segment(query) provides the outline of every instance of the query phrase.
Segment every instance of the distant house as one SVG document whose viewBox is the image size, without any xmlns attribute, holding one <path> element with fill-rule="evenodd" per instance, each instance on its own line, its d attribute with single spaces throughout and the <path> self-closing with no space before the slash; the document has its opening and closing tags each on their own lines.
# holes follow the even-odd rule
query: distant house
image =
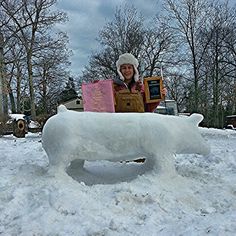
<svg viewBox="0 0 236 236">
<path fill-rule="evenodd" d="M 72 99 L 62 103 L 64 105 L 65 105 L 68 110 L 72 110 L 81 112 L 81 111 L 85 110 L 83 108 L 83 101 L 81 97 L 77 97 L 77 98 Z"/>
</svg>

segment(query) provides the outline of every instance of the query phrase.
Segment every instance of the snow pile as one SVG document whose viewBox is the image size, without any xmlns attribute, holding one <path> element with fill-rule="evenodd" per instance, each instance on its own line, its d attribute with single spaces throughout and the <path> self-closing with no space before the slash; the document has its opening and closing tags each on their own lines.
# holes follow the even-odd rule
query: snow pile
<svg viewBox="0 0 236 236">
<path fill-rule="evenodd" d="M 207 157 L 196 154 L 182 154 L 172 155 L 177 171 L 177 175 L 167 178 L 163 175 L 159 175 L 147 168 L 145 164 L 102 161 L 85 161 L 83 172 L 79 172 L 72 166 L 67 170 L 73 178 L 61 174 L 61 178 L 56 178 L 48 172 L 49 162 L 46 154 L 42 147 L 41 135 L 28 133 L 25 138 L 17 139 L 11 135 L 0 137 L 0 235 L 15 235 L 20 236 L 43 235 L 75 236 L 102 235 L 128 235 L 210 235 L 236 235 L 236 216 L 236 132 L 231 130 L 221 130 L 200 128 L 201 133 L 211 147 L 211 152 Z"/>
<path fill-rule="evenodd" d="M 10 114 L 10 118 L 13 120 L 17 120 L 22 119 L 24 120 L 25 115 L 23 114 Z"/>
</svg>

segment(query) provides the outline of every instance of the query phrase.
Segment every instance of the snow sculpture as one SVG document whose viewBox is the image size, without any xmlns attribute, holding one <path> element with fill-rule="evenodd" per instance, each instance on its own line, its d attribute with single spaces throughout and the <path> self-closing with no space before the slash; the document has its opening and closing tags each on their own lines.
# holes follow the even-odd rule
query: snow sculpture
<svg viewBox="0 0 236 236">
<path fill-rule="evenodd" d="M 173 154 L 178 153 L 194 153 L 207 155 L 210 151 L 204 140 L 198 130 L 198 125 L 203 118 L 201 114 L 194 114 L 189 117 L 183 117 L 163 115 L 152 113 L 108 113 L 86 112 L 79 112 L 67 110 L 65 106 L 61 105 L 58 108 L 58 113 L 49 119 L 45 124 L 42 135 L 42 144 L 48 156 L 50 166 L 64 171 L 71 161 L 78 159 L 77 163 L 82 167 L 85 160 L 108 160 L 112 161 L 133 160 L 144 156 L 153 163 L 155 169 L 166 171 L 169 168 L 174 168 L 174 163 L 167 158 L 174 159 Z"/>
</svg>

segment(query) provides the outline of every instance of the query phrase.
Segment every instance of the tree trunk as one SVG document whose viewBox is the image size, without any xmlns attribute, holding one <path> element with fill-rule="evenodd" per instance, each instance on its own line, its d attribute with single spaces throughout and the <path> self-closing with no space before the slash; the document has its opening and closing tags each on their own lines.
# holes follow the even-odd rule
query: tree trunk
<svg viewBox="0 0 236 236">
<path fill-rule="evenodd" d="M 21 77 L 19 71 L 19 69 L 17 69 L 17 73 L 16 82 L 17 80 L 16 89 L 16 94 L 17 92 L 16 96 L 17 102 L 16 101 L 17 108 L 17 112 L 22 112 L 21 105 L 21 87 L 20 85 L 21 81 Z"/>
<path fill-rule="evenodd" d="M 9 97 L 11 105 L 11 109 L 12 113 L 16 113 L 15 99 L 13 94 L 12 90 L 8 84 L 9 96 Z"/>
<path fill-rule="evenodd" d="M 31 58 L 32 60 L 31 52 L 28 52 L 28 57 L 27 57 L 28 59 L 27 64 L 28 68 L 28 72 L 29 88 L 30 93 L 31 109 L 31 116 L 33 120 L 36 118 L 35 100 L 35 96 L 33 82 L 33 73 L 32 66 L 32 62 Z"/>
<path fill-rule="evenodd" d="M 5 77 L 4 68 L 4 58 L 3 53 L 4 41 L 2 33 L 0 31 L 0 116 L 6 116 L 8 113 L 7 93 L 6 83 L 5 80 L 4 75 Z"/>
</svg>

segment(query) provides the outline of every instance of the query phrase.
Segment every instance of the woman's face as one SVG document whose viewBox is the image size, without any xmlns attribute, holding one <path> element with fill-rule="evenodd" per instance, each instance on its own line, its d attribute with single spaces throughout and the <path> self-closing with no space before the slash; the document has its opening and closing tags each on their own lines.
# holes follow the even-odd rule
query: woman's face
<svg viewBox="0 0 236 236">
<path fill-rule="evenodd" d="M 129 64 L 124 64 L 120 66 L 120 70 L 126 82 L 129 81 L 131 81 L 134 75 L 134 70 L 133 65 Z"/>
</svg>

